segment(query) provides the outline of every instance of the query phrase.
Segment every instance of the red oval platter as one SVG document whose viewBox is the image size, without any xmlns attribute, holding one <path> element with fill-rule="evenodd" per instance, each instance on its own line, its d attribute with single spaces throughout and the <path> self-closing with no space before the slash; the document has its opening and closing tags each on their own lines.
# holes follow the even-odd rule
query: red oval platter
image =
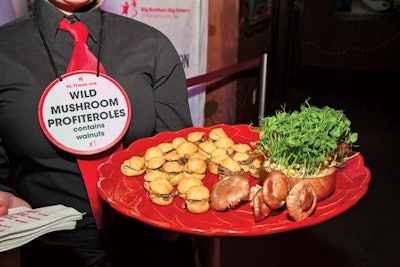
<svg viewBox="0 0 400 267">
<path fill-rule="evenodd" d="M 214 128 L 222 128 L 235 143 L 244 143 L 251 144 L 258 140 L 259 136 L 250 125 L 229 125 L 221 124 L 206 128 L 194 127 L 175 132 L 164 132 L 151 137 L 138 140 L 132 143 L 127 149 L 115 153 L 109 157 L 107 161 L 99 166 L 98 171 L 99 176 L 98 189 L 100 196 L 115 209 L 125 215 L 159 228 L 186 233 L 205 236 L 256 236 L 272 234 L 311 226 L 319 224 L 333 218 L 346 211 L 357 203 L 367 192 L 371 176 L 370 170 L 364 166 L 364 160 L 361 154 L 357 154 L 339 167 L 335 191 L 327 198 L 318 202 L 315 212 L 311 216 L 300 222 L 296 222 L 290 219 L 287 212 L 284 208 L 271 214 L 261 222 L 254 222 L 250 203 L 246 202 L 236 209 L 223 212 L 211 210 L 202 214 L 192 214 L 182 207 L 184 202 L 178 195 L 170 206 L 159 206 L 151 202 L 144 188 L 144 175 L 132 177 L 124 176 L 119 169 L 123 161 L 135 155 L 143 156 L 148 148 L 163 142 L 171 142 L 176 136 L 186 137 L 190 132 L 203 131 L 207 134 Z M 211 189 L 218 177 L 208 172 L 202 182 Z M 253 186 L 258 180 L 246 174 Z"/>
</svg>

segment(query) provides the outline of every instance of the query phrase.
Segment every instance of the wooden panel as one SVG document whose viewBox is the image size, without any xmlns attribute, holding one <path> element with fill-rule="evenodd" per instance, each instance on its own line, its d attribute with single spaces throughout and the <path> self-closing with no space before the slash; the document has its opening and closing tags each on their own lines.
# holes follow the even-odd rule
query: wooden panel
<svg viewBox="0 0 400 267">
<path fill-rule="evenodd" d="M 233 65 L 237 63 L 237 48 L 238 38 L 237 34 L 238 28 L 238 0 L 234 1 L 230 0 L 219 0 L 217 1 L 209 1 L 209 23 L 208 44 L 207 67 L 207 72 L 215 71 L 221 68 Z M 206 98 L 205 113 L 205 126 L 210 126 L 223 123 L 230 124 L 235 124 L 235 108 L 236 82 L 230 82 L 228 83 L 213 83 L 207 87 L 208 93 Z"/>
</svg>

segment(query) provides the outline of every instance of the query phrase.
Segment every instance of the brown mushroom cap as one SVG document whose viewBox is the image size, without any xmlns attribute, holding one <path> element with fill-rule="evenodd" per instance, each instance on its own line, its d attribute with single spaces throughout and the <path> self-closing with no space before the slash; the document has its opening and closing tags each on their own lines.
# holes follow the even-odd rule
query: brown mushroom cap
<svg viewBox="0 0 400 267">
<path fill-rule="evenodd" d="M 262 189 L 260 188 L 255 194 L 250 203 L 253 213 L 253 217 L 255 221 L 261 221 L 267 217 L 271 212 L 271 210 L 268 205 L 264 202 L 262 193 Z"/>
<path fill-rule="evenodd" d="M 290 183 L 288 178 L 286 175 L 279 171 L 272 170 L 266 179 L 263 184 L 263 194 L 264 202 L 272 209 L 278 209 L 285 205 L 286 198 L 290 190 Z"/>
<path fill-rule="evenodd" d="M 298 183 L 302 181 L 306 181 L 310 182 L 313 186 L 317 194 L 318 201 L 323 199 L 327 197 L 332 194 L 335 188 L 337 172 L 336 168 L 330 168 L 324 170 L 319 176 L 315 177 L 311 177 L 297 178 L 289 176 L 288 178 L 290 182 L 291 187 Z M 271 171 L 261 164 L 259 171 L 259 182 L 261 186 L 268 176 Z"/>
<path fill-rule="evenodd" d="M 294 186 L 289 193 L 286 199 L 286 205 L 288 212 L 289 216 L 295 220 L 295 221 L 299 221 L 303 220 L 311 215 L 314 211 L 316 207 L 317 199 L 317 195 L 315 190 L 313 186 L 309 182 L 305 181 L 301 181 Z"/>
<path fill-rule="evenodd" d="M 336 168 L 330 168 L 332 169 L 328 169 L 326 174 L 317 177 L 305 178 L 297 178 L 289 177 L 289 181 L 290 181 L 292 187 L 298 183 L 304 181 L 306 181 L 310 183 L 314 188 L 316 192 L 318 201 L 323 199 L 327 197 L 332 194 L 335 188 L 336 182 L 337 172 Z"/>
<path fill-rule="evenodd" d="M 243 201 L 248 201 L 250 192 L 250 182 L 245 176 L 241 175 L 232 175 L 219 180 L 214 184 L 212 189 L 210 207 L 214 210 L 219 211 L 223 211 L 227 209 L 231 209 L 236 207 Z"/>
</svg>

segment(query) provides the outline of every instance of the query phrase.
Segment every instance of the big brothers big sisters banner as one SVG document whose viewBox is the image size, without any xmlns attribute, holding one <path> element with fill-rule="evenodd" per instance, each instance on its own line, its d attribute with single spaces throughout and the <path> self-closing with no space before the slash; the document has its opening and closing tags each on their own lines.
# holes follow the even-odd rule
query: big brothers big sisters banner
<svg viewBox="0 0 400 267">
<path fill-rule="evenodd" d="M 28 0 L 0 0 L 0 25 L 4 24 L 12 20 L 24 15 L 28 13 Z"/>
<path fill-rule="evenodd" d="M 186 77 L 189 78 L 206 73 L 207 56 L 208 0 L 109 0 L 105 0 L 102 6 L 104 10 L 134 19 L 150 25 L 158 29 L 166 35 L 172 42 L 180 55 L 182 64 L 185 70 Z M 194 126 L 204 126 L 204 111 L 206 95 L 205 84 L 201 84 L 188 88 L 189 98 L 189 102 Z"/>
</svg>

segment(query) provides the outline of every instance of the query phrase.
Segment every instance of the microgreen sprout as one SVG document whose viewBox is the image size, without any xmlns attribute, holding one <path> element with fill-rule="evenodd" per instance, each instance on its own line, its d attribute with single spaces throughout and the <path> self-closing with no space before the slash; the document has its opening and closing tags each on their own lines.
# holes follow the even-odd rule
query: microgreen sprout
<svg viewBox="0 0 400 267">
<path fill-rule="evenodd" d="M 255 152 L 263 154 L 266 160 L 277 165 L 279 169 L 289 172 L 293 172 L 293 170 L 301 170 L 302 176 L 315 176 L 324 168 L 338 166 L 346 161 L 348 152 L 355 144 L 358 138 L 358 134 L 350 129 L 351 123 L 342 110 L 336 110 L 327 106 L 320 108 L 310 105 L 308 99 L 301 105 L 300 111 L 286 112 L 284 106 L 272 116 L 260 118 L 260 126 L 255 128 L 255 131 L 259 132 L 260 138 L 257 144 Z"/>
</svg>

